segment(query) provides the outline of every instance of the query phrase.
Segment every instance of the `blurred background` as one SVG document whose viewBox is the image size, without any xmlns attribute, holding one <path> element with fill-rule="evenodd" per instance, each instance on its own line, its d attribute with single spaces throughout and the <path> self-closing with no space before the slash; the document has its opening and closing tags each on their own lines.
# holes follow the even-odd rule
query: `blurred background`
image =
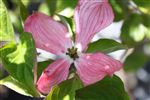
<svg viewBox="0 0 150 100">
<path fill-rule="evenodd" d="M 121 50 L 110 53 L 109 55 L 112 56 L 117 59 L 122 61 L 124 64 L 124 68 L 120 71 L 115 74 L 118 74 L 123 81 L 125 85 L 126 89 L 129 93 L 131 100 L 150 100 L 150 0 L 109 0 L 114 12 L 115 16 L 114 23 L 113 23 L 108 27 L 95 35 L 94 39 L 93 37 L 93 42 L 101 38 L 106 38 L 113 39 L 117 41 L 122 43 L 128 47 L 129 48 L 125 50 Z M 29 15 L 36 11 L 40 11 L 48 15 L 53 16 L 57 13 L 61 14 L 62 15 L 73 19 L 73 17 L 74 9 L 77 3 L 77 0 L 21 0 L 26 9 L 25 8 L 26 13 L 22 12 L 21 13 L 23 14 L 27 14 Z M 12 22 L 15 30 L 16 37 L 17 37 L 21 28 L 20 26 L 20 5 L 19 0 L 3 0 L 7 8 Z M 3 86 L 0 86 L 0 100 L 37 100 L 37 98 L 32 98 L 21 95 Z M 41 54 L 39 55 L 38 56 L 38 61 L 43 61 L 48 59 L 52 55 L 48 53 L 41 50 L 37 51 Z M 2 68 L 2 65 L 0 65 L 0 80 L 9 74 Z"/>
</svg>

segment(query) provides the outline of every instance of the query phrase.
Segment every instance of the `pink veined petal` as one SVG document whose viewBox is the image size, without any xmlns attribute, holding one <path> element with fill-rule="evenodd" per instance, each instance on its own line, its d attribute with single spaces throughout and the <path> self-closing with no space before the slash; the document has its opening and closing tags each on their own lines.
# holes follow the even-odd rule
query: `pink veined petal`
<svg viewBox="0 0 150 100">
<path fill-rule="evenodd" d="M 122 64 L 118 61 L 102 53 L 96 53 L 92 54 L 85 54 L 81 55 L 81 56 L 76 62 L 75 60 L 75 65 L 77 70 L 77 74 L 79 75 L 81 80 L 82 80 L 85 85 L 93 84 L 94 83 L 102 79 L 107 75 L 112 76 L 114 72 L 120 70 L 122 68 Z"/>
<path fill-rule="evenodd" d="M 103 29 L 112 23 L 113 19 L 114 19 L 114 15 L 111 7 L 107 0 L 79 0 L 78 4 L 75 10 L 74 16 L 76 27 L 76 45 L 81 45 L 81 50 L 82 52 L 86 48 L 88 44 L 94 36 L 95 34 L 96 33 Z"/>
<path fill-rule="evenodd" d="M 48 94 L 53 86 L 58 84 L 63 81 L 67 79 L 69 71 L 70 63 L 64 59 L 60 59 L 56 61 L 51 64 L 44 70 L 37 83 L 37 88 L 40 92 L 44 94 Z"/>
<path fill-rule="evenodd" d="M 50 17 L 44 14 L 39 12 L 36 12 L 34 13 L 26 19 L 25 24 L 25 28 L 23 29 L 27 32 L 33 33 L 32 34 L 35 40 L 36 47 L 50 52 L 56 54 L 64 53 L 67 49 L 68 48 L 72 46 L 72 42 L 70 38 L 69 36 L 68 38 L 68 33 L 69 35 L 67 28 L 62 24 L 54 20 Z"/>
</svg>

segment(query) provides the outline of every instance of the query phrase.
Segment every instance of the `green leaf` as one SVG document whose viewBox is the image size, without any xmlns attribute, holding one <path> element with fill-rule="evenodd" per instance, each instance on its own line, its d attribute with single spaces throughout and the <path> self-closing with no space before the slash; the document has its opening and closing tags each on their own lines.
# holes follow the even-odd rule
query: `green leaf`
<svg viewBox="0 0 150 100">
<path fill-rule="evenodd" d="M 13 27 L 8 14 L 7 9 L 2 1 L 3 0 L 0 0 L 0 19 L 1 23 L 0 24 L 0 42 L 3 41 L 14 41 L 14 32 Z"/>
<path fill-rule="evenodd" d="M 123 17 L 124 13 L 123 8 L 120 4 L 121 4 L 121 0 L 110 0 L 110 2 L 112 6 L 115 16 L 114 22 L 115 21 L 119 21 L 123 19 Z"/>
<path fill-rule="evenodd" d="M 31 95 L 30 92 L 30 88 L 28 88 L 24 85 L 26 84 L 23 84 L 18 81 L 17 80 L 10 76 L 9 76 L 1 80 L 0 81 L 0 85 L 3 85 L 23 95 L 34 97 L 33 96 L 35 95 Z"/>
<path fill-rule="evenodd" d="M 56 11 L 60 12 L 61 11 L 65 9 L 66 8 L 70 8 L 74 9 L 76 7 L 78 0 L 71 0 L 73 1 L 67 0 L 57 0 L 57 7 Z"/>
<path fill-rule="evenodd" d="M 129 13 L 128 2 L 129 4 L 128 0 L 110 0 L 110 2 L 112 6 L 114 13 L 115 16 L 114 21 L 120 21 L 127 17 L 128 16 L 130 12 Z"/>
<path fill-rule="evenodd" d="M 142 15 L 143 21 L 143 25 L 147 28 L 146 35 L 147 38 L 150 39 L 150 15 L 146 14 L 144 14 Z"/>
<path fill-rule="evenodd" d="M 81 81 L 80 80 L 78 76 L 74 77 L 74 78 L 64 81 L 58 85 L 52 88 L 51 92 L 50 92 L 46 98 L 46 100 L 74 100 L 75 98 L 75 91 L 83 86 Z"/>
<path fill-rule="evenodd" d="M 19 3 L 20 10 L 20 14 L 23 21 L 27 20 L 26 19 L 29 15 L 29 13 L 27 9 L 22 2 L 21 0 Z"/>
<path fill-rule="evenodd" d="M 150 58 L 147 56 L 141 51 L 134 51 L 132 54 L 127 57 L 124 63 L 124 67 L 123 67 L 126 72 L 129 72 L 136 71 L 140 68 L 143 67 L 146 62 L 148 62 L 148 61 Z"/>
<path fill-rule="evenodd" d="M 19 19 L 17 16 L 17 20 L 13 23 L 16 24 L 13 26 L 15 26 L 17 31 L 19 32 L 17 33 L 22 33 L 24 30 L 23 26 L 24 28 L 24 23 L 23 23 L 29 15 L 29 13 L 27 9 L 23 3 L 22 4 L 22 0 L 15 0 L 13 1 L 16 6 L 17 6 L 19 10 L 18 11 L 19 15 Z"/>
<path fill-rule="evenodd" d="M 114 51 L 123 49 L 127 49 L 128 48 L 124 45 L 122 45 L 122 44 L 117 42 L 113 40 L 107 39 L 99 39 L 98 41 L 91 43 L 90 43 L 86 52 L 90 52 L 88 53 L 95 52 L 100 52 L 109 53 Z"/>
<path fill-rule="evenodd" d="M 11 76 L 23 84 L 27 85 L 25 86 L 29 88 L 30 88 L 30 94 L 34 95 L 35 96 L 39 96 L 36 91 L 34 84 L 33 77 L 33 72 L 32 72 L 34 65 L 36 57 L 36 50 L 34 46 L 34 41 L 31 34 L 24 32 L 26 33 L 22 33 L 20 37 L 20 43 L 17 45 L 13 45 L 11 44 L 0 50 L 2 51 L 0 51 L 1 55 L 2 63 L 7 71 L 8 71 Z"/>
<path fill-rule="evenodd" d="M 143 14 L 142 16 L 143 20 L 143 24 L 148 28 L 150 28 L 150 15 L 146 14 Z"/>
<path fill-rule="evenodd" d="M 49 12 L 52 17 L 55 13 L 57 6 L 56 8 L 57 3 L 57 0 L 46 0 L 47 7 L 49 7 Z"/>
<path fill-rule="evenodd" d="M 100 81 L 94 84 L 88 86 L 84 88 L 82 88 L 76 91 L 76 99 L 74 100 L 130 100 L 128 95 L 125 90 L 124 87 L 123 83 L 120 78 L 114 75 L 112 78 L 108 77 L 107 77 Z"/>
<path fill-rule="evenodd" d="M 39 78 L 45 68 L 49 66 L 48 65 L 52 63 L 53 61 L 54 60 L 50 60 L 41 62 L 38 63 L 37 72 L 37 77 Z"/>
<path fill-rule="evenodd" d="M 77 0 L 46 0 L 46 5 L 47 3 L 49 8 L 50 6 L 49 10 L 50 8 L 50 13 L 52 17 L 55 13 L 58 13 L 65 16 L 70 17 L 73 15 L 75 6 L 77 5 Z"/>
<path fill-rule="evenodd" d="M 146 7 L 150 8 L 149 3 L 150 5 L 150 1 L 148 0 L 146 1 L 142 0 L 144 1 L 137 0 L 133 0 L 137 5 L 142 7 Z"/>
</svg>

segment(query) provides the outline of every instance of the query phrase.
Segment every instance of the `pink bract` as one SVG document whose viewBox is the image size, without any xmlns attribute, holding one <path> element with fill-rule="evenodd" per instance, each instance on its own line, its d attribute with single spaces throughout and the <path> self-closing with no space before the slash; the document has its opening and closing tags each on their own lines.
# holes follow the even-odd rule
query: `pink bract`
<svg viewBox="0 0 150 100">
<path fill-rule="evenodd" d="M 91 54 L 87 54 L 83 52 L 86 50 L 87 46 L 96 33 L 103 29 L 112 23 L 114 16 L 112 9 L 110 5 L 107 0 L 79 0 L 77 7 L 76 6 L 74 16 L 76 28 L 76 39 L 74 45 L 69 34 L 68 30 L 65 25 L 62 24 L 56 21 L 50 17 L 42 13 L 38 12 L 33 13 L 31 16 L 29 16 L 25 22 L 25 26 L 24 31 L 32 33 L 33 37 L 35 41 L 36 47 L 47 51 L 57 55 L 61 58 L 57 60 L 51 64 L 44 70 L 37 83 L 37 87 L 40 92 L 46 94 L 50 91 L 52 87 L 67 79 L 69 73 L 69 69 L 71 64 L 74 63 L 75 66 L 77 70 L 76 74 L 77 73 L 83 82 L 85 86 L 91 84 L 92 84 L 102 79 L 107 75 L 112 76 L 114 72 L 120 70 L 122 66 L 122 64 L 118 61 L 104 54 L 99 52 Z M 71 47 L 76 47 L 78 51 L 78 58 L 74 59 L 69 58 L 69 57 L 66 53 L 68 52 L 68 48 L 73 48 Z"/>
</svg>

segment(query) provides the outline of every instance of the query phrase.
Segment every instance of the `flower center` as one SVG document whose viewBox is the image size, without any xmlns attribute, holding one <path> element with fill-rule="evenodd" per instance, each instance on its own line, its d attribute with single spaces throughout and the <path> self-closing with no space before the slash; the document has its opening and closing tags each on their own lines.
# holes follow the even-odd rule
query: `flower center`
<svg viewBox="0 0 150 100">
<path fill-rule="evenodd" d="M 71 48 L 66 49 L 69 51 L 65 54 L 67 55 L 74 60 L 77 58 L 79 58 L 78 54 L 77 53 L 77 48 L 73 47 Z"/>
</svg>

